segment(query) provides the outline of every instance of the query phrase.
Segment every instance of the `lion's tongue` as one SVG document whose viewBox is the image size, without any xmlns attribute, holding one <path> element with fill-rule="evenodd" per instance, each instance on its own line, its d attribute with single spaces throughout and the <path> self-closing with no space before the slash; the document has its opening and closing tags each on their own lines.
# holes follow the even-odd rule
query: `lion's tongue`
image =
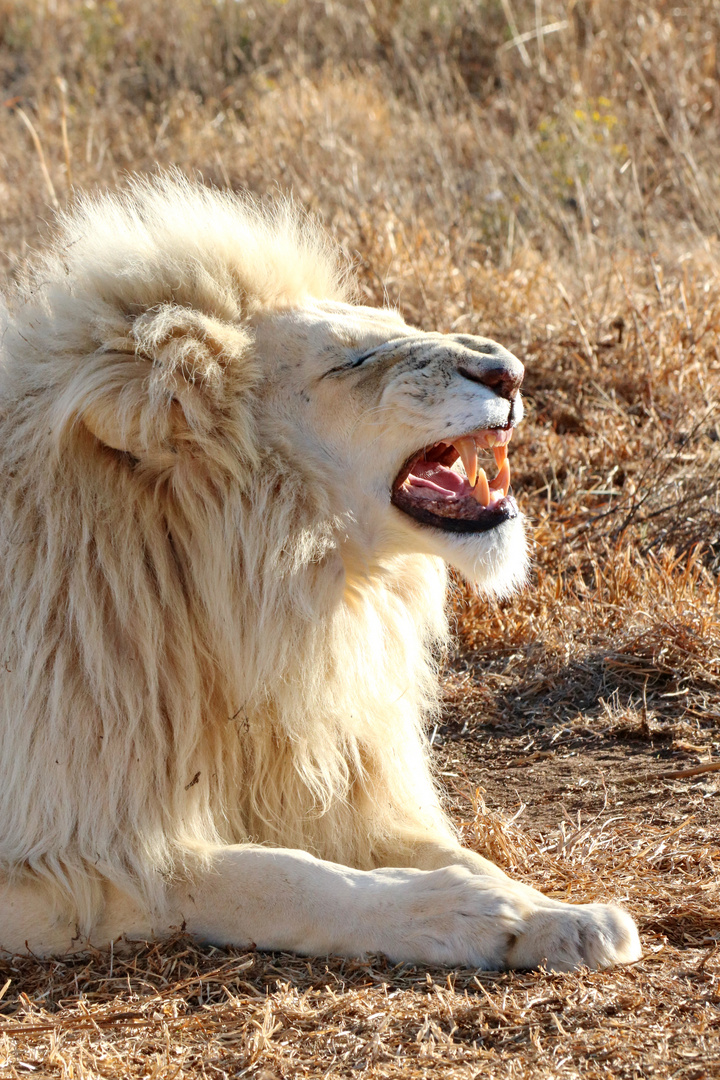
<svg viewBox="0 0 720 1080">
<path fill-rule="evenodd" d="M 463 476 L 451 469 L 437 462 L 422 460 L 414 464 L 407 480 L 419 496 L 425 491 L 429 496 L 446 495 L 458 495 L 468 488 L 467 480 Z"/>
</svg>

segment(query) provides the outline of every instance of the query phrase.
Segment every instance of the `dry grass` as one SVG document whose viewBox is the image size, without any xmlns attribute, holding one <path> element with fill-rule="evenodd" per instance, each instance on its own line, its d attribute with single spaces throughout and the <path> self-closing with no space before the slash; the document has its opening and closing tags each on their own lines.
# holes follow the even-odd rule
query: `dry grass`
<svg viewBox="0 0 720 1080">
<path fill-rule="evenodd" d="M 0 0 L 0 218 L 3 271 L 10 279 L 54 206 L 64 204 L 72 186 L 116 185 L 124 172 L 174 163 L 216 182 L 256 190 L 289 189 L 323 217 L 357 265 L 361 296 L 376 304 L 387 294 L 421 327 L 496 335 L 526 361 L 528 418 L 513 444 L 514 486 L 535 527 L 534 579 L 522 597 L 504 605 L 480 603 L 459 584 L 454 601 L 460 644 L 447 663 L 447 714 L 432 743 L 467 841 L 539 887 L 577 901 L 616 897 L 639 918 L 647 957 L 630 968 L 605 974 L 430 972 L 365 963 L 198 949 L 187 939 L 62 962 L 13 961 L 0 968 L 0 1076 L 181 1078 L 185 1076 L 570 1077 L 720 1076 L 720 774 L 705 769 L 720 758 L 720 275 L 717 256 L 720 221 L 720 7 L 712 0 L 680 6 L 659 0 L 492 0 L 228 1 Z"/>
<path fill-rule="evenodd" d="M 647 957 L 640 963 L 618 971 L 560 976 L 545 972 L 501 974 L 390 967 L 381 957 L 367 963 L 337 960 L 308 962 L 297 957 L 197 948 L 184 936 L 160 945 L 138 945 L 120 955 L 100 954 L 62 962 L 13 961 L 0 971 L 10 981 L 7 1013 L 0 1028 L 0 1067 L 5 1075 L 136 1077 L 229 1076 L 285 1077 L 365 1074 L 378 1077 L 477 1076 L 600 1077 L 666 1075 L 696 1078 L 717 1075 L 720 1028 L 720 913 L 710 886 L 720 871 L 718 836 L 688 824 L 664 828 L 649 826 L 639 814 L 614 815 L 582 825 L 568 823 L 541 842 L 504 816 L 491 814 L 478 802 L 476 819 L 466 826 L 466 839 L 539 886 L 571 899 L 619 898 L 630 904 L 642 925 Z"/>
</svg>

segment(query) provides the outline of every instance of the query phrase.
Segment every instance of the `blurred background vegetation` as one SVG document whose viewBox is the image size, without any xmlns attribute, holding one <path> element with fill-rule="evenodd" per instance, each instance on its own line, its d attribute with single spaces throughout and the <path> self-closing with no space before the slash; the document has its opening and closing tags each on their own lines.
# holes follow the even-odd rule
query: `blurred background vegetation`
<svg viewBox="0 0 720 1080">
<path fill-rule="evenodd" d="M 115 183 L 123 172 L 171 163 L 203 173 L 207 180 L 262 191 L 277 184 L 322 213 L 346 242 L 370 255 L 367 233 L 383 234 L 386 250 L 376 270 L 385 272 L 403 238 L 399 228 L 444 236 L 464 254 L 506 266 L 521 247 L 590 269 L 620 246 L 703 245 L 718 231 L 720 172 L 720 8 L 714 0 L 698 0 L 682 6 L 668 0 L 324 0 L 27 0 L 0 2 L 0 78 L 2 82 L 2 221 L 15 247 L 31 239 L 46 190 L 32 188 L 38 176 L 31 139 L 16 118 L 17 106 L 27 112 L 41 142 L 57 199 L 63 202 L 72 183 L 84 185 Z"/>
</svg>

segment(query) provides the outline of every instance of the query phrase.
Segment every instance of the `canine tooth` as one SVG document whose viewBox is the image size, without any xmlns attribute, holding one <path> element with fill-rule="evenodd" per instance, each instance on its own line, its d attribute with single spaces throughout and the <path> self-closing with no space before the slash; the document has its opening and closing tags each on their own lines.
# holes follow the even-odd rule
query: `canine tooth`
<svg viewBox="0 0 720 1080">
<path fill-rule="evenodd" d="M 495 491 L 502 490 L 503 496 L 507 495 L 510 485 L 510 468 L 507 458 L 500 468 L 496 477 L 490 483 L 490 488 Z"/>
<path fill-rule="evenodd" d="M 501 469 L 507 458 L 507 444 L 499 444 L 494 446 L 493 451 L 494 456 L 498 469 Z"/>
<path fill-rule="evenodd" d="M 471 487 L 475 486 L 477 476 L 478 464 L 477 449 L 474 438 L 469 437 L 463 437 L 454 441 L 454 445 L 458 451 L 462 460 L 465 471 Z"/>
<path fill-rule="evenodd" d="M 490 488 L 484 468 L 479 468 L 477 472 L 477 481 L 473 488 L 472 493 L 473 498 L 482 506 L 487 507 L 490 501 Z"/>
</svg>

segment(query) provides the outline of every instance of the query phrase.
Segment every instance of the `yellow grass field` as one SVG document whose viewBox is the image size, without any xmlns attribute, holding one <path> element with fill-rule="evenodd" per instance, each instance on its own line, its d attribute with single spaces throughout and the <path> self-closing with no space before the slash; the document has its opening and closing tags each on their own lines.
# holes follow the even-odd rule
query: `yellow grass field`
<svg viewBox="0 0 720 1080">
<path fill-rule="evenodd" d="M 61 961 L 0 958 L 0 1076 L 179 1080 L 190 1077 L 546 1078 L 720 1077 L 720 59 L 720 4 L 707 0 L 246 0 L 0 0 L 0 273 L 10 282 L 75 188 L 116 188 L 127 174 L 173 164 L 214 184 L 265 193 L 288 191 L 322 219 L 355 266 L 362 301 L 396 303 L 421 328 L 481 334 L 499 339 L 526 363 L 526 419 L 512 443 L 513 488 L 534 529 L 532 577 L 524 593 L 501 605 L 479 600 L 458 580 L 451 601 L 459 637 L 445 667 L 446 710 L 433 734 L 433 752 L 466 841 L 546 892 L 577 901 L 617 899 L 638 918 L 646 956 L 638 964 L 607 973 L 486 973 L 391 967 L 381 956 L 364 962 L 203 948 L 186 938 Z"/>
</svg>

